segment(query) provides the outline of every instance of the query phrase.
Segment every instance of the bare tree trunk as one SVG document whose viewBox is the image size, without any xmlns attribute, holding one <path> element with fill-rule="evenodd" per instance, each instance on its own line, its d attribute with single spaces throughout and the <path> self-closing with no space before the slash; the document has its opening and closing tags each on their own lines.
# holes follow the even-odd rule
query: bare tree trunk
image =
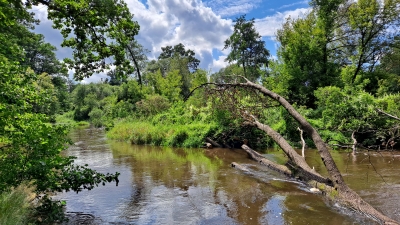
<svg viewBox="0 0 400 225">
<path fill-rule="evenodd" d="M 303 130 L 298 127 L 297 129 L 300 131 L 300 136 L 302 143 L 302 157 L 305 158 L 305 145 L 306 145 L 305 141 L 303 137 Z"/>
<path fill-rule="evenodd" d="M 306 119 L 298 113 L 290 103 L 286 99 L 258 84 L 251 82 L 246 79 L 247 83 L 230 84 L 236 86 L 247 87 L 255 89 L 259 91 L 263 94 L 279 102 L 300 125 L 300 127 L 310 135 L 316 146 L 320 155 L 321 159 L 325 166 L 328 172 L 330 177 L 338 191 L 339 197 L 341 198 L 342 202 L 348 204 L 348 206 L 356 210 L 365 215 L 385 224 L 399 224 L 375 209 L 370 204 L 366 202 L 355 192 L 347 186 L 329 151 L 327 146 L 318 133 Z M 255 121 L 258 127 L 263 130 L 267 128 L 272 129 L 265 125 L 261 125 L 258 121 Z M 270 135 L 275 141 L 279 140 L 278 144 L 284 140 L 281 136 L 276 140 L 275 140 L 274 135 Z M 310 167 L 308 165 L 304 168 L 307 172 Z M 296 164 L 301 167 L 304 165 Z"/>
<path fill-rule="evenodd" d="M 208 137 L 207 136 L 206 141 L 207 141 L 213 145 L 214 147 L 221 148 L 221 145 L 220 145 L 216 142 L 210 138 Z"/>
<path fill-rule="evenodd" d="M 251 158 L 263 165 L 266 166 L 271 169 L 286 175 L 289 176 L 293 175 L 292 174 L 292 172 L 290 169 L 283 165 L 277 164 L 267 159 L 261 155 L 257 152 L 253 150 L 246 145 L 242 145 L 241 147 L 251 156 Z"/>
<path fill-rule="evenodd" d="M 250 115 L 253 119 L 253 123 L 256 127 L 265 132 L 278 144 L 291 161 L 295 163 L 295 165 L 299 167 L 295 169 L 299 170 L 299 178 L 307 181 L 310 180 L 315 180 L 321 183 L 324 183 L 332 186 L 332 181 L 322 176 L 314 170 L 310 168 L 304 158 L 300 156 L 286 140 L 277 132 L 267 125 L 259 122 L 254 116 Z"/>
<path fill-rule="evenodd" d="M 303 170 L 303 174 L 308 178 L 315 180 L 322 183 L 328 183 L 333 182 L 332 186 L 338 191 L 338 198 L 342 203 L 366 216 L 384 224 L 399 224 L 375 209 L 368 203 L 363 200 L 358 194 L 348 187 L 343 178 L 331 155 L 327 146 L 318 133 L 308 121 L 296 111 L 292 105 L 284 98 L 260 85 L 252 82 L 243 77 L 247 81 L 244 83 L 228 83 L 224 84 L 210 83 L 204 84 L 198 87 L 199 88 L 203 86 L 212 84 L 218 87 L 242 87 L 257 90 L 265 96 L 275 100 L 286 109 L 289 114 L 299 123 L 301 129 L 305 131 L 309 134 L 316 146 L 320 155 L 322 161 L 327 169 L 330 179 L 326 179 L 311 169 L 304 159 L 304 158 L 297 154 L 294 150 L 286 141 L 282 136 L 267 125 L 261 123 L 253 116 L 245 115 L 246 119 L 252 118 L 251 123 L 268 134 L 282 149 L 288 156 L 298 167 L 297 169 Z M 196 90 L 196 87 L 192 92 Z"/>
<path fill-rule="evenodd" d="M 352 154 L 355 155 L 356 153 L 356 149 L 357 141 L 354 135 L 355 133 L 355 131 L 353 131 L 351 137 L 353 141 L 352 148 Z"/>
</svg>

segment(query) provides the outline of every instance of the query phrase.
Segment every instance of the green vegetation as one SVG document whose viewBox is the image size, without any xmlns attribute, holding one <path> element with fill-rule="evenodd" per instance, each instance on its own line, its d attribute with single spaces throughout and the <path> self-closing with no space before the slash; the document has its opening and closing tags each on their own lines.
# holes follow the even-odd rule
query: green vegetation
<svg viewBox="0 0 400 225">
<path fill-rule="evenodd" d="M 118 181 L 118 174 L 102 174 L 83 166 L 75 166 L 73 158 L 59 155 L 69 142 L 66 136 L 69 127 L 91 125 L 107 128 L 109 138 L 139 144 L 192 147 L 202 147 L 206 136 L 229 147 L 239 147 L 244 141 L 254 148 L 264 148 L 274 144 L 263 132 L 245 124 L 246 112 L 250 112 L 278 132 L 293 145 L 298 145 L 300 139 L 297 124 L 284 109 L 249 90 L 231 88 L 223 89 L 216 85 L 195 89 L 206 82 L 225 83 L 241 80 L 231 75 L 240 75 L 264 86 L 288 99 L 318 130 L 326 142 L 332 146 L 348 146 L 353 143 L 352 134 L 360 146 L 376 149 L 398 148 L 400 136 L 400 72 L 398 61 L 400 57 L 399 12 L 398 1 L 361 0 L 357 1 L 336 0 L 328 1 L 310 1 L 312 9 L 305 17 L 288 19 L 277 33 L 279 45 L 277 60 L 271 60 L 264 43 L 255 28 L 254 20 L 247 20 L 244 15 L 236 19 L 233 33 L 225 42 L 225 48 L 233 49 L 226 60 L 235 63 L 213 74 L 199 68 L 200 62 L 193 51 L 181 44 L 163 47 L 161 55 L 150 62 L 146 56 L 147 51 L 135 39 L 140 27 L 122 0 L 90 1 L 55 0 L 51 1 L 26 0 L 2 0 L 0 4 L 2 11 L 0 15 L 0 140 L 0 190 L 5 196 L 15 194 L 11 189 L 30 181 L 38 194 L 53 191 L 79 191 L 92 188 L 104 182 Z M 31 31 L 36 22 L 28 11 L 32 5 L 40 5 L 47 8 L 49 18 L 64 37 L 62 46 L 73 48 L 73 58 L 60 61 L 55 57 L 55 47 L 44 41 L 44 37 Z M 62 220 L 62 202 L 53 202 L 46 196 L 41 198 L 36 210 L 36 217 L 45 224 Z M 96 84 L 77 84 L 67 77 L 67 69 L 74 69 L 74 78 L 80 80 L 95 73 L 104 72 L 110 77 Z"/>
<path fill-rule="evenodd" d="M 34 210 L 31 207 L 30 201 L 32 201 L 33 191 L 25 185 L 21 185 L 16 188 L 6 192 L 2 192 L 0 195 L 0 224 L 5 225 L 24 225 L 29 224 L 29 220 Z"/>
</svg>

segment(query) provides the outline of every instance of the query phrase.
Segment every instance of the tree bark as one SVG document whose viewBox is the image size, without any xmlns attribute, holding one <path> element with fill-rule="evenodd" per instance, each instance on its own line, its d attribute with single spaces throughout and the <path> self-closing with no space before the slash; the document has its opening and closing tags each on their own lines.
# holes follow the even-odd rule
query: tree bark
<svg viewBox="0 0 400 225">
<path fill-rule="evenodd" d="M 301 128 L 309 134 L 314 142 L 317 148 L 321 158 L 328 172 L 330 178 L 333 182 L 338 191 L 339 196 L 342 202 L 347 204 L 347 205 L 363 214 L 376 220 L 381 223 L 388 224 L 399 224 L 375 209 L 370 204 L 366 202 L 354 191 L 350 188 L 348 186 L 345 182 L 329 151 L 327 146 L 318 133 L 306 119 L 298 113 L 290 103 L 286 99 L 258 84 L 251 82 L 246 79 L 247 83 L 229 84 L 231 85 L 252 88 L 273 99 L 280 103 L 296 121 L 300 124 Z M 259 128 L 269 133 L 272 129 L 265 125 L 260 124 L 257 120 L 255 122 Z M 270 136 L 276 141 L 280 141 L 277 144 L 282 143 L 283 137 L 275 135 Z M 303 169 L 308 171 L 309 165 Z M 301 167 L 304 165 L 295 163 Z"/>
<path fill-rule="evenodd" d="M 356 149 L 357 141 L 354 135 L 355 133 L 355 131 L 353 131 L 351 137 L 353 141 L 352 148 L 352 154 L 354 155 L 356 153 Z"/>
<path fill-rule="evenodd" d="M 301 129 L 308 133 L 315 144 L 322 161 L 328 172 L 330 179 L 326 179 L 311 169 L 304 159 L 304 158 L 297 154 L 294 150 L 286 141 L 282 136 L 267 125 L 260 123 L 254 116 L 246 114 L 244 119 L 248 120 L 251 118 L 249 122 L 267 133 L 282 149 L 288 156 L 308 178 L 310 178 L 322 183 L 330 183 L 332 180 L 334 188 L 339 192 L 337 197 L 340 202 L 364 215 L 377 221 L 383 224 L 399 224 L 375 209 L 368 203 L 363 200 L 357 193 L 347 186 L 342 176 L 331 155 L 327 146 L 318 133 L 308 121 L 296 111 L 292 105 L 284 98 L 260 85 L 252 82 L 243 77 L 241 77 L 247 81 L 244 83 L 227 83 L 223 84 L 213 83 L 207 83 L 195 88 L 192 92 L 201 87 L 212 84 L 218 87 L 240 87 L 253 89 L 258 91 L 265 96 L 273 99 L 286 109 L 289 114 L 299 123 Z"/>
<path fill-rule="evenodd" d="M 305 141 L 303 137 L 303 130 L 298 127 L 298 129 L 300 132 L 300 136 L 302 144 L 302 157 L 305 158 L 305 145 L 306 145 Z"/>
<path fill-rule="evenodd" d="M 290 169 L 283 165 L 277 164 L 267 159 L 261 155 L 257 152 L 253 150 L 246 145 L 242 145 L 241 147 L 249 154 L 251 158 L 263 165 L 267 167 L 280 173 L 284 174 L 288 176 L 292 176 L 292 172 Z"/>
<path fill-rule="evenodd" d="M 206 141 L 210 143 L 215 147 L 221 148 L 221 145 L 220 145 L 216 142 L 210 138 L 208 137 L 207 136 Z"/>
<path fill-rule="evenodd" d="M 328 185 L 333 186 L 332 181 L 322 176 L 314 170 L 310 168 L 304 158 L 300 156 L 286 140 L 277 132 L 267 125 L 260 123 L 254 116 L 250 116 L 253 118 L 253 123 L 256 127 L 265 132 L 279 145 L 284 152 L 295 165 L 298 166 L 297 171 L 298 169 L 300 179 L 308 181 L 309 180 L 315 180 L 321 183 L 324 183 Z"/>
</svg>

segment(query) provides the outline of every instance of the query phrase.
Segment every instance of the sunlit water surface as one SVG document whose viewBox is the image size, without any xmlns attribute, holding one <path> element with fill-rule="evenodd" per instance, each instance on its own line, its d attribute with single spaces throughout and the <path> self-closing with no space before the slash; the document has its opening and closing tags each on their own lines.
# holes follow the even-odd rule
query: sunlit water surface
<svg viewBox="0 0 400 225">
<path fill-rule="evenodd" d="M 72 131 L 71 137 L 75 143 L 64 154 L 77 157 L 76 164 L 88 164 L 92 168 L 104 173 L 117 171 L 121 173 L 118 186 L 113 183 L 98 187 L 90 191 L 59 193 L 55 198 L 67 201 L 66 211 L 72 218 L 69 224 L 135 224 L 139 225 L 162 224 L 205 224 L 271 224 L 275 225 L 286 224 L 371 224 L 371 222 L 328 201 L 322 196 L 310 193 L 303 185 L 274 172 L 264 170 L 248 158 L 243 150 L 215 149 L 194 149 L 168 148 L 149 146 L 139 146 L 106 140 L 103 130 L 86 128 Z M 349 185 L 374 206 L 400 222 L 399 208 L 400 204 L 400 152 L 375 153 L 368 154 L 359 153 L 355 159 L 346 153 L 331 152 Z M 323 174 L 326 174 L 316 150 L 308 150 L 306 158 L 310 165 Z M 231 162 L 242 163 L 250 169 L 250 173 L 244 173 L 230 167 Z M 271 150 L 265 156 L 280 161 L 286 160 L 281 152 Z"/>
</svg>

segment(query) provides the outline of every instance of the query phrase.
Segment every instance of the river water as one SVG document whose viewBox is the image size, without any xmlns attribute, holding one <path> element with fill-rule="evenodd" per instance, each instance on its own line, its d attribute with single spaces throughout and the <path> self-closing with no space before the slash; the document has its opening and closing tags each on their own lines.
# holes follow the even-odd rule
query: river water
<svg viewBox="0 0 400 225">
<path fill-rule="evenodd" d="M 75 144 L 63 153 L 77 157 L 76 164 L 88 164 L 92 168 L 104 173 L 117 171 L 121 173 L 118 186 L 113 183 L 98 187 L 90 191 L 85 190 L 77 194 L 73 192 L 59 193 L 55 198 L 67 201 L 66 213 L 72 218 L 69 224 L 135 224 L 139 225 L 162 224 L 180 224 L 185 225 L 196 224 L 271 224 L 275 225 L 286 224 L 373 224 L 372 222 L 327 200 L 321 195 L 310 193 L 306 187 L 277 173 L 265 170 L 247 157 L 243 150 L 217 149 L 191 149 L 139 146 L 106 140 L 104 130 L 86 128 L 72 130 L 71 137 Z M 332 151 L 333 156 L 345 178 L 346 182 L 366 200 L 392 218 L 400 221 L 400 152 L 360 153 L 354 159 L 350 154 Z M 310 165 L 323 174 L 327 174 L 315 150 L 307 150 L 306 158 Z M 285 161 L 283 152 L 272 150 L 266 153 L 266 157 L 279 161 Z M 249 172 L 245 173 L 229 167 L 232 162 L 240 163 L 249 168 Z"/>
</svg>

